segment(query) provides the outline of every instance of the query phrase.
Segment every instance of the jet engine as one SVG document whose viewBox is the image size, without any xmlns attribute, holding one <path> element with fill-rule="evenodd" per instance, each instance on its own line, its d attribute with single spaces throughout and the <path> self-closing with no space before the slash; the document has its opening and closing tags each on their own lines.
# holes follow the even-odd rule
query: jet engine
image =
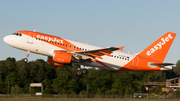
<svg viewBox="0 0 180 101">
<path fill-rule="evenodd" d="M 55 50 L 53 56 L 53 61 L 57 63 L 68 64 L 70 64 L 72 60 L 72 54 L 65 52 L 57 50 Z"/>
<path fill-rule="evenodd" d="M 52 61 L 52 57 L 48 57 L 48 60 L 47 61 L 49 65 L 60 66 L 64 66 L 64 64 L 56 63 L 54 63 L 53 59 Z"/>
<path fill-rule="evenodd" d="M 55 50 L 53 56 L 54 57 L 48 57 L 48 64 L 58 66 L 63 66 L 65 64 L 71 64 L 72 62 L 76 62 L 77 64 L 78 60 L 75 58 L 74 57 L 72 54 L 65 52 L 57 50 Z"/>
</svg>

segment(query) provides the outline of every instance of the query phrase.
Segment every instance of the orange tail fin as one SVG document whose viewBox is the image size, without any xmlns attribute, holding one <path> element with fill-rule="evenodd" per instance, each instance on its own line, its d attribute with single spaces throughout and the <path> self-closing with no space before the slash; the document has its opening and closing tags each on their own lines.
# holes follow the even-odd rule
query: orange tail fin
<svg viewBox="0 0 180 101">
<path fill-rule="evenodd" d="M 165 34 L 149 46 L 137 55 L 140 56 L 146 57 L 150 59 L 157 60 L 155 61 L 163 62 L 165 58 L 172 43 L 176 35 L 175 33 L 168 32 Z"/>
</svg>

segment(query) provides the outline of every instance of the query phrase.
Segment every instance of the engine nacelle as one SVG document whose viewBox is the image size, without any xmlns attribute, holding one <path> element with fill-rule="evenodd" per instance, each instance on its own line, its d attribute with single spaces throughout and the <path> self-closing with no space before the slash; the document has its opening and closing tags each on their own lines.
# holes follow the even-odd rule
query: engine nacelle
<svg viewBox="0 0 180 101">
<path fill-rule="evenodd" d="M 55 50 L 53 56 L 53 60 L 55 63 L 66 64 L 70 64 L 72 60 L 72 56 L 73 58 L 72 54 L 65 52 L 57 50 Z"/>
<path fill-rule="evenodd" d="M 72 54 L 65 52 L 57 50 L 55 50 L 53 56 L 54 57 L 48 57 L 48 61 L 47 59 L 48 64 L 56 66 L 64 66 L 64 64 L 71 64 L 73 62 L 74 63 L 78 63 L 79 62 Z"/>
<path fill-rule="evenodd" d="M 48 60 L 47 61 L 49 65 L 60 66 L 64 66 L 64 64 L 56 63 L 54 63 L 53 59 L 52 61 L 52 57 L 48 57 Z"/>
</svg>

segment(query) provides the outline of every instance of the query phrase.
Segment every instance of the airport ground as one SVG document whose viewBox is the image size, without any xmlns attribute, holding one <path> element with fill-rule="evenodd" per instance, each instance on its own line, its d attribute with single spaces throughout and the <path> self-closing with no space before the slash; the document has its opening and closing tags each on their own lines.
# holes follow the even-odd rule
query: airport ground
<svg viewBox="0 0 180 101">
<path fill-rule="evenodd" d="M 165 101 L 163 100 L 168 101 L 180 101 L 180 99 L 115 99 L 101 98 L 0 98 L 0 101 Z"/>
</svg>

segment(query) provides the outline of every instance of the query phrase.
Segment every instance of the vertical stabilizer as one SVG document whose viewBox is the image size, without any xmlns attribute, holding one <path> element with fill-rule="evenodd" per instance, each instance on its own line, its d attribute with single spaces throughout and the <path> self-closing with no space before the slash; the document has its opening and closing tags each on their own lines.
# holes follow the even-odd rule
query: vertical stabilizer
<svg viewBox="0 0 180 101">
<path fill-rule="evenodd" d="M 168 32 L 162 36 L 157 40 L 141 52 L 137 55 L 140 56 L 141 56 L 151 59 L 161 62 L 163 62 L 169 50 L 169 48 L 170 48 L 173 41 L 176 35 L 177 34 L 170 32 Z"/>
</svg>

